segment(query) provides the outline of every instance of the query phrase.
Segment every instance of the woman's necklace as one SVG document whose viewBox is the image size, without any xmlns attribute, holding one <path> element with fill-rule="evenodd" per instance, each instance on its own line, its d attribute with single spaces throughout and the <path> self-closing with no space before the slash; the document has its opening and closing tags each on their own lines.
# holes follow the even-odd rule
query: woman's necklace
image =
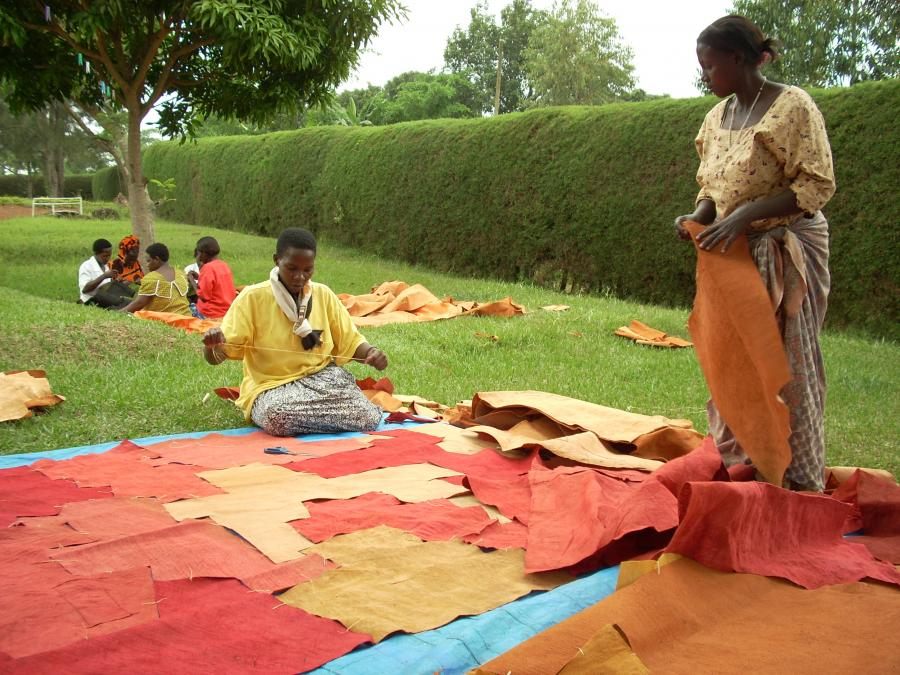
<svg viewBox="0 0 900 675">
<path fill-rule="evenodd" d="M 763 80 L 760 87 L 755 96 L 747 114 L 739 131 L 739 137 L 745 128 L 759 99 L 764 87 L 767 82 L 767 78 L 763 75 Z M 730 111 L 729 130 L 729 146 L 731 146 L 733 142 L 733 127 L 735 110 L 737 103 L 736 95 L 733 95 L 732 99 L 732 103 Z"/>
</svg>

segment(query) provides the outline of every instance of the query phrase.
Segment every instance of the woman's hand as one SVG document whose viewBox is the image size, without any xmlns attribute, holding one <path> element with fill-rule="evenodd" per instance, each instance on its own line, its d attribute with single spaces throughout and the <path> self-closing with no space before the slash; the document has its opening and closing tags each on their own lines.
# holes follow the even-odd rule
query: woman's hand
<svg viewBox="0 0 900 675">
<path fill-rule="evenodd" d="M 219 344 L 224 344 L 226 340 L 221 328 L 217 327 L 214 327 L 209 329 L 204 333 L 202 338 L 204 346 L 211 348 Z"/>
<path fill-rule="evenodd" d="M 702 225 L 709 225 L 715 219 L 716 213 L 715 203 L 709 199 L 701 199 L 697 202 L 694 213 L 679 216 L 675 219 L 674 224 L 677 236 L 682 240 L 687 241 L 691 241 L 691 236 L 689 231 L 684 226 L 684 221 L 694 221 Z"/>
<path fill-rule="evenodd" d="M 711 250 L 720 246 L 721 252 L 726 252 L 738 237 L 746 231 L 752 221 L 742 213 L 740 207 L 733 212 L 707 228 L 697 235 L 698 247 L 704 250 Z"/>
<path fill-rule="evenodd" d="M 227 358 L 223 350 L 219 345 L 224 345 L 226 341 L 224 334 L 219 327 L 212 327 L 203 334 L 204 357 L 207 362 L 212 365 L 218 365 L 223 362 Z"/>
<path fill-rule="evenodd" d="M 382 372 L 388 365 L 388 360 L 386 354 L 376 347 L 370 347 L 367 351 L 365 356 L 364 363 L 373 367 Z"/>
<path fill-rule="evenodd" d="M 677 217 L 674 222 L 676 233 L 679 239 L 686 241 L 690 241 L 692 237 L 688 230 L 684 226 L 684 222 L 695 220 L 695 214 L 690 214 L 682 215 Z"/>
</svg>

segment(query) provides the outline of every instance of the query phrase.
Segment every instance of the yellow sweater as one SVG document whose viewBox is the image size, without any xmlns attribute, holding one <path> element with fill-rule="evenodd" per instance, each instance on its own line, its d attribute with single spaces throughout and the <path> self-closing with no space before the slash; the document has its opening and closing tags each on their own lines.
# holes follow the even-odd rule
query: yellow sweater
<svg viewBox="0 0 900 675">
<path fill-rule="evenodd" d="M 191 314 L 187 297 L 189 286 L 185 276 L 180 270 L 174 269 L 174 279 L 171 283 L 161 274 L 157 271 L 150 272 L 141 280 L 138 296 L 152 296 L 151 300 L 144 310 L 159 312 L 166 312 L 189 316 Z"/>
<path fill-rule="evenodd" d="M 314 330 L 321 330 L 321 344 L 310 351 L 304 350 L 299 337 L 292 332 L 293 324 L 276 304 L 269 280 L 247 287 L 239 294 L 224 317 L 221 328 L 226 340 L 225 354 L 231 359 L 243 361 L 243 377 L 236 405 L 241 408 L 248 420 L 256 397 L 262 392 L 318 372 L 332 362 L 342 365 L 348 361 L 365 339 L 353 324 L 348 312 L 331 289 L 322 284 L 310 282 L 312 289 L 312 310 L 308 320 Z"/>
</svg>

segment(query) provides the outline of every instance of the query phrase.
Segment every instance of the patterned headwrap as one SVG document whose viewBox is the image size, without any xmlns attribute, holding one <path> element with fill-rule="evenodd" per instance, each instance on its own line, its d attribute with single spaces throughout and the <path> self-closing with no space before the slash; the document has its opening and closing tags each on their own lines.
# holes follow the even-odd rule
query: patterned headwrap
<svg viewBox="0 0 900 675">
<path fill-rule="evenodd" d="M 109 265 L 111 270 L 118 272 L 120 281 L 139 283 L 144 276 L 142 268 L 139 261 L 135 257 L 134 261 L 126 261 L 126 256 L 128 252 L 140 249 L 140 241 L 138 237 L 133 235 L 128 235 L 119 242 L 118 253 L 117 258 L 111 261 Z"/>
</svg>

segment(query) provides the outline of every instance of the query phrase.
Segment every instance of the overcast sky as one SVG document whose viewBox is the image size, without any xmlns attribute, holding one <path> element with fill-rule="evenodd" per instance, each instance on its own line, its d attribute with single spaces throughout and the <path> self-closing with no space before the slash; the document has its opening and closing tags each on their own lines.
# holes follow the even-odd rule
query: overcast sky
<svg viewBox="0 0 900 675">
<path fill-rule="evenodd" d="M 597 4 L 605 14 L 615 19 L 624 42 L 633 49 L 637 86 L 652 94 L 668 94 L 674 97 L 690 97 L 699 95 L 693 84 L 697 71 L 695 40 L 700 31 L 713 21 L 726 14 L 731 5 L 730 0 L 597 0 Z M 457 26 L 465 28 L 469 22 L 471 8 L 475 6 L 477 0 L 400 0 L 409 10 L 406 22 L 384 26 L 363 55 L 357 73 L 338 90 L 364 87 L 368 84 L 383 85 L 394 76 L 412 70 L 427 72 L 432 69 L 439 71 L 443 66 L 443 52 L 448 38 Z M 510 4 L 512 0 L 487 0 L 489 10 L 499 19 L 500 10 Z M 552 8 L 553 0 L 531 0 L 532 7 L 548 10 Z"/>
</svg>

